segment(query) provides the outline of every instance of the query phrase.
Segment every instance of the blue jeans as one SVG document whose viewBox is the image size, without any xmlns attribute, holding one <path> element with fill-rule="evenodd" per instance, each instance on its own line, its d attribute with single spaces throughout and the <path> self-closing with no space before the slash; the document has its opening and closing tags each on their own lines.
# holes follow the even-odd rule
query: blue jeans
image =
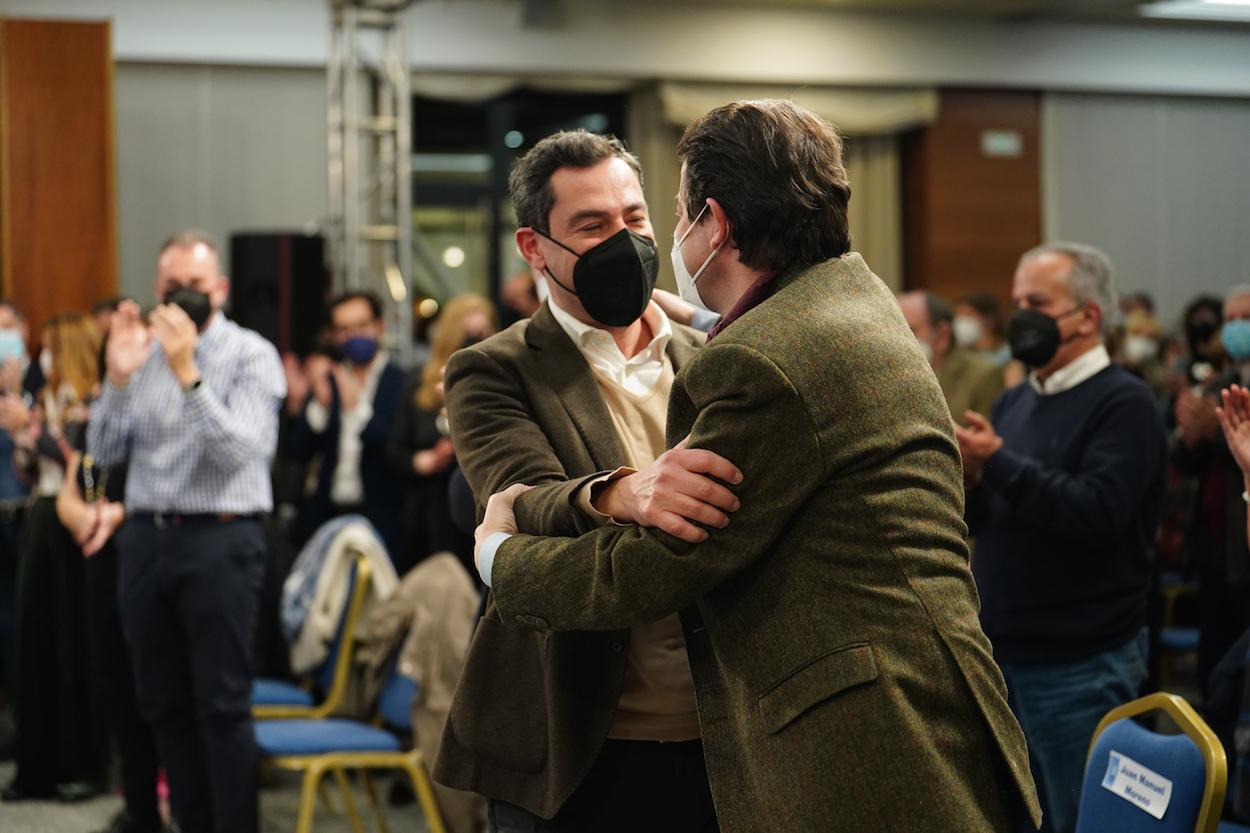
<svg viewBox="0 0 1250 833">
<path fill-rule="evenodd" d="M 1024 731 L 1029 747 L 1031 765 L 1043 808 L 1042 833 L 1070 833 L 1074 831 L 1088 747 L 1098 723 L 1108 711 L 1138 697 L 1147 673 L 1147 634 L 1145 630 L 1122 647 L 1077 661 L 1020 663 L 999 662 L 1008 688 L 1009 703 Z"/>
</svg>

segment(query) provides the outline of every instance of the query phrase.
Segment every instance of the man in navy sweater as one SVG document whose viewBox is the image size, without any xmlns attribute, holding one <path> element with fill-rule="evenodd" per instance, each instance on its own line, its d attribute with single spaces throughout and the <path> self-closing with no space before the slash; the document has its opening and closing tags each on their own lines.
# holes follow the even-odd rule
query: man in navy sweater
<svg viewBox="0 0 1250 833">
<path fill-rule="evenodd" d="M 957 428 L 968 492 L 967 519 L 977 542 L 973 568 L 982 599 L 981 621 L 1005 676 L 1013 710 L 1024 730 L 1043 803 L 1045 832 L 1064 833 L 1074 830 L 1086 753 L 1096 724 L 1108 710 L 1136 697 L 1146 674 L 1146 605 L 1153 545 L 1166 475 L 1166 432 L 1150 391 L 1140 380 L 1111 363 L 1102 341 L 1108 312 L 1117 308 L 1110 261 L 1100 251 L 1080 244 L 1058 243 L 1034 248 L 1022 257 L 1013 280 L 1014 313 L 1008 331 L 1013 356 L 1032 369 L 1026 382 L 1004 393 L 989 419 L 970 411 L 965 416 L 969 428 Z"/>
</svg>

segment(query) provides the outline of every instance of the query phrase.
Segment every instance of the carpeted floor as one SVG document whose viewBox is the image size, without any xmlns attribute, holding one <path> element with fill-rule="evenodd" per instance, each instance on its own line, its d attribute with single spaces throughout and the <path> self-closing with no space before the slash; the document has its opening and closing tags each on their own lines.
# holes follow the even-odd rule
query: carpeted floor
<svg viewBox="0 0 1250 833">
<path fill-rule="evenodd" d="M 122 805 L 116 795 L 107 795 L 83 803 L 69 804 L 40 802 L 0 803 L 0 832 L 5 833 L 92 833 L 103 828 Z M 261 792 L 261 833 L 294 833 L 299 795 L 299 777 L 289 773 L 275 773 Z M 328 781 L 335 809 L 329 810 L 319 801 L 313 826 L 316 833 L 347 833 L 352 829 L 347 817 L 342 811 L 342 803 L 332 781 Z M 418 806 L 415 802 L 406 806 L 386 807 L 386 818 L 389 829 L 395 833 L 425 833 L 426 829 Z M 354 799 L 367 827 L 372 827 L 372 818 L 367 809 L 367 801 L 357 788 Z M 0 763 L 0 784 L 7 784 L 13 776 L 14 767 L 11 762 Z M 390 782 L 384 779 L 375 779 L 381 788 Z"/>
</svg>

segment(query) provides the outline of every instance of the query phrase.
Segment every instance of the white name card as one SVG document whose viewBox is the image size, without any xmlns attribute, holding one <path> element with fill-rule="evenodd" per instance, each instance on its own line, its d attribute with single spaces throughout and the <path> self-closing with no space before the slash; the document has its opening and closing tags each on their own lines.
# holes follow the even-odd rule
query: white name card
<svg viewBox="0 0 1250 833">
<path fill-rule="evenodd" d="M 1162 819 L 1169 805 L 1173 788 L 1173 782 L 1117 751 L 1111 749 L 1106 773 L 1101 783 L 1103 787 L 1158 819 Z"/>
</svg>

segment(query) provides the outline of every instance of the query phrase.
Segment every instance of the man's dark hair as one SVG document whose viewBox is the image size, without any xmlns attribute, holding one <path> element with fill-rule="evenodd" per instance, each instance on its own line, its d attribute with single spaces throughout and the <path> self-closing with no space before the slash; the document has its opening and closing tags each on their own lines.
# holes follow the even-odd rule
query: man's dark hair
<svg viewBox="0 0 1250 833">
<path fill-rule="evenodd" d="M 943 323 L 952 324 L 954 319 L 953 307 L 943 298 L 935 293 L 925 290 L 924 296 L 928 321 L 931 327 L 936 328 Z"/>
<path fill-rule="evenodd" d="M 116 311 L 122 302 L 128 300 L 132 300 L 129 295 L 119 294 L 97 301 L 91 308 L 91 314 L 98 314 Z"/>
<path fill-rule="evenodd" d="M 990 292 L 981 291 L 967 294 L 958 299 L 958 303 L 966 305 L 973 309 L 990 323 L 992 335 L 1002 339 L 1005 335 L 1005 324 L 1002 306 L 997 296 Z"/>
<path fill-rule="evenodd" d="M 370 290 L 354 290 L 341 293 L 332 299 L 328 307 L 328 315 L 332 318 L 333 311 L 344 304 L 357 300 L 364 300 L 368 305 L 374 319 L 382 319 L 384 311 L 383 305 L 378 295 Z"/>
<path fill-rule="evenodd" d="M 643 177 L 639 161 L 616 136 L 595 134 L 583 129 L 572 131 L 560 131 L 541 140 L 513 165 L 509 178 L 509 190 L 518 226 L 532 228 L 544 232 L 549 232 L 549 218 L 555 199 L 550 180 L 553 174 L 561 168 L 588 168 L 610 158 L 619 158 L 625 161 L 637 175 L 641 184 Z"/>
<path fill-rule="evenodd" d="M 807 266 L 846 254 L 852 245 L 847 212 L 851 191 L 842 159 L 842 143 L 835 129 L 827 122 L 788 100 L 738 101 L 712 110 L 688 126 L 677 147 L 678 160 L 685 163 L 685 212 L 692 221 L 711 197 L 718 201 L 732 223 L 732 236 L 743 265 L 764 270 Z"/>
</svg>

